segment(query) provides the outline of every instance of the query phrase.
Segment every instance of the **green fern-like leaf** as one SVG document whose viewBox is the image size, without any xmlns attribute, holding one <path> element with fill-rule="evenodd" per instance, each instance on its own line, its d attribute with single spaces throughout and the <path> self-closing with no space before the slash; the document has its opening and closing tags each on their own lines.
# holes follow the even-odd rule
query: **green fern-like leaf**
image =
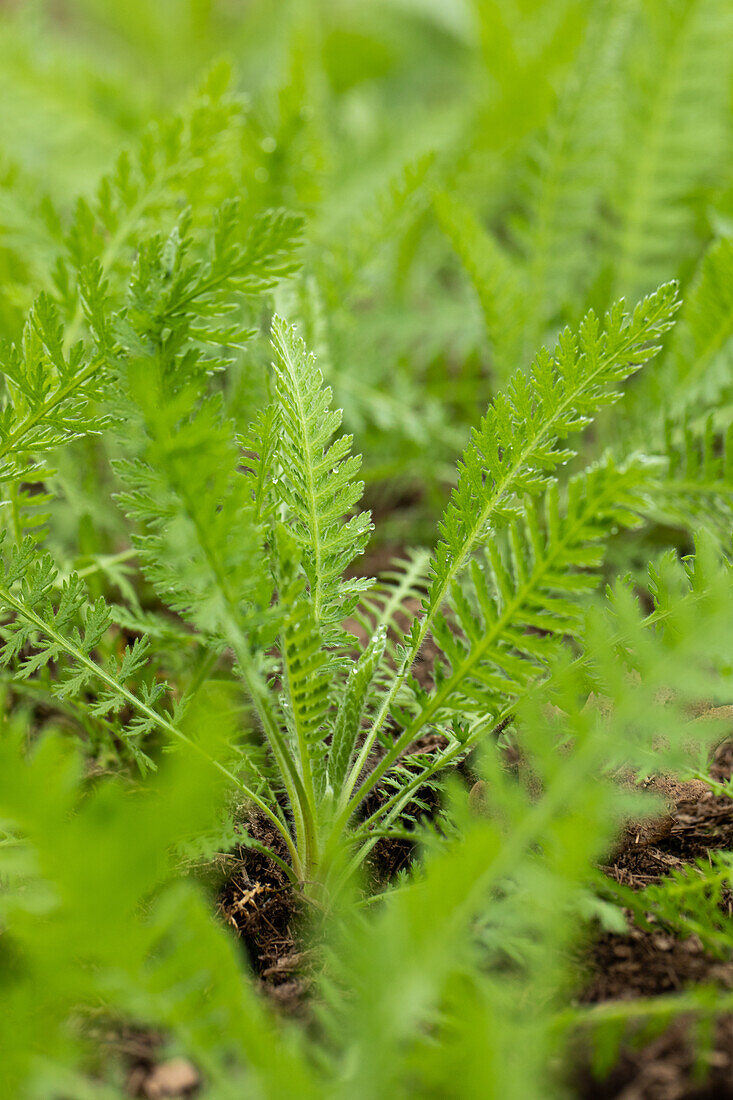
<svg viewBox="0 0 733 1100">
<path fill-rule="evenodd" d="M 57 309 L 49 295 L 41 294 L 29 315 L 20 347 L 8 349 L 3 358 L 2 369 L 5 379 L 5 398 L 0 415 L 0 480 L 7 482 L 22 477 L 32 481 L 38 470 L 34 456 L 41 456 L 61 445 L 91 432 L 100 432 L 109 422 L 96 405 L 102 384 L 108 376 L 108 344 L 105 332 L 98 332 L 99 342 L 89 350 L 80 340 L 67 353 L 64 348 L 64 332 Z M 97 308 L 98 296 L 102 291 L 95 271 L 89 271 L 85 284 L 85 307 L 88 313 Z"/>
<path fill-rule="evenodd" d="M 731 378 L 733 330 L 733 239 L 723 238 L 711 245 L 703 257 L 697 274 L 685 297 L 685 302 L 671 351 L 676 378 L 675 383 L 674 404 L 690 410 L 703 401 L 710 407 L 718 398 L 721 390 L 731 390 Z"/>
<path fill-rule="evenodd" d="M 133 278 L 130 309 L 119 333 L 131 394 L 141 416 L 147 441 L 142 458 L 119 465 L 129 488 L 122 501 L 148 529 L 138 544 L 144 564 L 174 610 L 190 615 L 201 629 L 226 636 L 225 622 L 239 630 L 247 603 L 259 589 L 265 602 L 261 525 L 256 521 L 250 483 L 239 470 L 241 458 L 233 425 L 226 419 L 220 397 L 201 395 L 207 371 L 222 364 L 220 351 L 212 362 L 208 348 L 221 341 L 220 315 L 231 311 L 235 294 L 262 292 L 294 268 L 291 252 L 302 222 L 280 212 L 260 216 L 250 228 L 243 245 L 239 243 L 240 206 L 228 203 L 219 215 L 210 258 L 205 263 L 188 257 L 188 239 L 176 229 L 166 244 L 156 238 L 142 254 Z M 230 329 L 226 330 L 227 345 L 236 336 Z M 189 459 L 196 453 L 195 477 Z"/>
<path fill-rule="evenodd" d="M 136 150 L 121 152 L 113 170 L 102 178 L 92 199 L 79 199 L 71 225 L 63 234 L 63 246 L 57 257 L 54 275 L 55 293 L 69 326 L 68 341 L 76 340 L 84 321 L 79 273 L 92 264 L 98 267 L 110 285 L 117 305 L 121 304 L 127 285 L 130 266 L 138 245 L 162 227 L 167 234 L 183 206 L 191 206 L 196 223 L 208 223 L 216 206 L 231 195 L 241 152 L 237 152 L 236 139 L 242 140 L 245 104 L 232 90 L 231 69 L 223 63 L 213 67 L 187 102 L 173 116 L 154 122 L 143 134 Z"/>
<path fill-rule="evenodd" d="M 477 547 L 518 513 L 517 494 L 537 494 L 548 482 L 550 473 L 574 454 L 557 443 L 586 426 L 600 408 L 619 399 L 619 384 L 653 356 L 659 348 L 655 341 L 671 326 L 678 303 L 675 285 L 666 285 L 639 304 L 629 317 L 618 304 L 607 316 L 605 330 L 590 313 L 575 336 L 566 330 L 552 356 L 544 350 L 537 358 L 531 374 L 516 373 L 506 395 L 501 394 L 489 408 L 459 463 L 458 483 L 440 526 L 441 536 L 431 566 L 432 574 L 421 617 L 415 619 L 401 661 L 399 672 L 378 710 L 343 794 L 348 797 L 415 660 L 430 627 Z M 366 782 L 371 787 L 409 744 L 411 723 Z"/>
<path fill-rule="evenodd" d="M 371 525 L 368 513 L 352 513 L 362 494 L 363 484 L 355 479 L 362 459 L 349 454 L 352 437 L 345 435 L 331 441 L 341 422 L 341 413 L 329 409 L 331 391 L 326 387 L 313 357 L 293 329 L 276 317 L 272 328 L 278 398 L 281 421 L 278 488 L 282 500 L 294 518 L 293 532 L 302 550 L 302 562 L 308 582 L 316 622 L 322 627 L 326 641 L 330 643 L 340 636 L 340 623 L 352 610 L 360 594 L 370 582 L 343 579 L 344 572 L 366 545 Z"/>
<path fill-rule="evenodd" d="M 311 601 L 304 597 L 305 580 L 298 570 L 297 543 L 280 527 L 276 533 L 278 544 L 278 598 L 284 614 L 280 641 L 284 695 L 282 703 L 285 721 L 309 786 L 313 783 L 315 793 L 321 794 L 324 780 L 325 722 L 330 704 L 330 679 L 326 653 Z"/>
<path fill-rule="evenodd" d="M 411 792 L 418 786 L 414 776 L 405 774 L 400 755 L 426 728 L 439 730 L 448 737 L 448 746 L 421 762 L 424 779 L 454 759 L 511 711 L 528 686 L 545 677 L 562 641 L 580 635 L 587 595 L 597 587 L 608 535 L 619 527 L 638 527 L 649 485 L 644 465 L 631 464 L 618 470 L 611 461 L 569 481 L 566 499 L 562 503 L 555 484 L 548 489 L 541 503 L 528 499 L 520 519 L 512 522 L 504 536 L 491 542 L 484 553 L 473 560 L 465 583 L 454 583 L 448 599 L 449 614 L 439 614 L 433 619 L 432 634 L 439 651 L 433 668 L 434 686 L 430 691 L 411 680 L 412 701 L 394 709 L 393 714 L 403 730 L 365 783 L 370 788 L 394 765 L 404 772 Z M 394 795 L 385 805 L 387 813 L 400 803 L 401 795 Z"/>
<path fill-rule="evenodd" d="M 370 686 L 384 654 L 386 642 L 386 626 L 380 625 L 350 672 L 335 721 L 328 761 L 328 780 L 332 790 L 337 792 L 341 789 L 352 761 L 361 727 L 361 723 L 365 710 Z"/>
<path fill-rule="evenodd" d="M 614 294 L 636 294 L 646 292 L 690 251 L 694 213 L 688 197 L 708 181 L 720 165 L 726 144 L 727 76 L 731 70 L 731 12 L 726 0 L 645 0 L 637 8 L 636 21 L 626 59 L 622 155 L 612 200 L 614 219 L 611 234 L 610 258 L 615 273 Z"/>
<path fill-rule="evenodd" d="M 666 476 L 659 478 L 648 504 L 648 513 L 666 522 L 677 523 L 694 532 L 702 528 L 718 531 L 722 544 L 727 544 L 733 530 L 733 425 L 722 438 L 715 432 L 713 418 L 709 417 L 701 432 L 687 424 L 681 428 L 668 422 L 666 426 L 666 455 L 668 462 Z"/>
<path fill-rule="evenodd" d="M 617 896 L 619 902 L 632 910 L 636 921 L 642 928 L 666 927 L 682 937 L 696 936 L 707 952 L 720 958 L 726 958 L 730 951 L 731 922 L 727 912 L 727 897 L 733 874 L 733 855 L 729 852 L 711 852 L 709 856 L 679 869 L 674 869 L 658 883 L 652 883 L 637 892 L 610 883 L 609 891 Z"/>
<path fill-rule="evenodd" d="M 530 375 L 515 374 L 506 394 L 497 398 L 482 421 L 460 462 L 458 483 L 441 525 L 442 537 L 434 556 L 434 575 L 425 609 L 438 609 L 449 584 L 467 562 L 472 551 L 491 530 L 514 515 L 516 493 L 538 492 L 547 481 L 547 475 L 572 456 L 573 451 L 557 444 L 587 425 L 598 410 L 620 398 L 620 383 L 657 353 L 659 337 L 670 327 L 678 304 L 675 285 L 665 286 L 638 305 L 630 317 L 618 305 L 608 314 L 604 329 L 590 313 L 574 336 L 568 329 L 562 336 L 553 355 L 541 351 Z"/>
<path fill-rule="evenodd" d="M 472 282 L 481 306 L 492 356 L 492 365 L 500 381 L 509 378 L 516 365 L 522 342 L 521 330 L 524 313 L 522 304 L 526 296 L 526 281 L 522 269 L 482 225 L 466 205 L 446 193 L 438 193 L 433 200 L 439 222 L 463 264 Z"/>
<path fill-rule="evenodd" d="M 387 570 L 381 573 L 372 588 L 365 593 L 354 615 L 366 637 L 370 637 L 382 629 L 386 632 L 385 653 L 387 659 L 376 672 L 377 682 L 383 683 L 388 680 L 399 661 L 400 649 L 404 643 L 414 613 L 422 604 L 428 585 L 430 555 L 427 550 L 407 550 L 405 557 L 395 560 Z"/>
<path fill-rule="evenodd" d="M 600 1 L 589 11 L 587 28 L 568 77 L 562 86 L 550 118 L 538 136 L 531 141 L 527 165 L 520 184 L 525 195 L 524 211 L 516 221 L 513 235 L 523 256 L 523 295 L 514 304 L 515 316 L 522 329 L 521 357 L 530 354 L 556 316 L 572 316 L 596 272 L 597 256 L 594 240 L 610 150 L 617 148 L 619 63 L 629 36 L 630 11 L 625 5 Z"/>
<path fill-rule="evenodd" d="M 34 540 L 28 537 L 20 547 L 13 547 L 3 560 L 0 584 L 0 602 L 6 617 L 2 630 L 4 644 L 0 653 L 0 663 L 13 667 L 15 676 L 25 680 L 53 662 L 64 670 L 59 678 L 51 680 L 52 691 L 61 699 L 80 697 L 88 689 L 93 689 L 95 696 L 89 711 L 98 719 L 107 719 L 133 704 L 133 717 L 118 726 L 119 734 L 143 771 L 155 766 L 142 747 L 151 730 L 171 724 L 160 706 L 166 692 L 166 686 L 147 677 L 139 684 L 137 696 L 127 686 L 147 665 L 149 642 L 144 637 L 127 647 L 119 664 L 100 663 L 96 658 L 96 650 L 111 625 L 111 612 L 102 598 L 89 606 L 83 582 L 74 574 L 59 585 L 57 571 L 49 555 L 37 556 Z"/>
</svg>

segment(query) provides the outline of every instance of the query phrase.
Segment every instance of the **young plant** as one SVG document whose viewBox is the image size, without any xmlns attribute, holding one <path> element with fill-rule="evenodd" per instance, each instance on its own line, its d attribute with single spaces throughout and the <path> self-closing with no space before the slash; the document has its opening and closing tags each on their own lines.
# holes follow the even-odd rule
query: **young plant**
<svg viewBox="0 0 733 1100">
<path fill-rule="evenodd" d="M 275 574 L 283 577 L 284 525 L 294 537 L 290 560 L 302 563 L 297 584 L 275 584 L 281 618 L 279 700 L 285 743 L 272 751 L 289 754 L 281 776 L 294 820 L 299 872 L 306 880 L 327 881 L 349 850 L 346 871 L 357 868 L 382 832 L 392 830 L 421 786 L 462 757 L 511 712 L 518 698 L 542 672 L 559 640 L 577 631 L 583 594 L 596 585 L 604 540 L 615 527 L 637 525 L 648 477 L 642 464 L 605 462 L 576 476 L 560 491 L 554 471 L 573 456 L 566 439 L 590 422 L 596 411 L 619 396 L 619 384 L 657 351 L 657 339 L 670 326 L 677 304 L 675 288 L 668 285 L 641 303 L 629 317 L 617 306 L 601 326 L 591 313 L 575 334 L 564 332 L 553 354 L 542 351 L 528 374 L 516 373 L 505 395 L 493 402 L 462 457 L 455 491 L 440 526 L 441 539 L 424 574 L 421 611 L 400 631 L 394 612 L 405 608 L 379 602 L 371 621 L 371 635 L 361 649 L 343 632 L 342 621 L 352 613 L 365 582 L 340 579 L 366 542 L 367 516 L 351 512 L 359 496 L 349 437 L 332 438 L 341 418 L 328 410 L 329 396 L 316 365 L 293 329 L 276 317 L 272 325 L 276 383 L 274 422 L 279 421 L 279 442 L 271 456 L 272 521 L 263 548 Z M 439 650 L 427 687 L 414 678 L 411 670 L 429 633 Z M 410 748 L 424 734 L 439 735 L 440 748 L 414 756 Z M 365 814 L 363 807 L 374 791 L 378 805 Z"/>
<path fill-rule="evenodd" d="M 29 330 L 62 385 L 82 386 L 73 406 L 80 432 L 105 427 L 88 416 L 87 378 L 114 378 L 122 405 L 126 457 L 115 464 L 124 485 L 120 503 L 141 527 L 135 542 L 142 567 L 164 603 L 189 622 L 213 666 L 222 650 L 230 651 L 248 700 L 254 734 L 239 749 L 241 761 L 212 760 L 271 823 L 282 849 L 271 854 L 295 882 L 332 890 L 361 864 L 384 831 L 401 832 L 401 817 L 424 784 L 456 762 L 509 715 L 561 641 L 576 633 L 585 594 L 597 584 L 604 542 L 613 530 L 638 524 L 650 484 L 649 468 L 638 461 L 598 463 L 560 487 L 556 470 L 575 455 L 567 441 L 620 395 L 620 384 L 654 355 L 678 305 L 675 285 L 663 286 L 628 314 L 618 304 L 601 323 L 590 313 L 575 332 L 563 332 L 553 353 L 542 350 L 527 373 L 519 371 L 487 411 L 460 461 L 457 484 L 440 526 L 440 539 L 427 568 L 406 571 L 394 596 L 368 595 L 370 582 L 350 572 L 368 542 L 370 516 L 355 510 L 362 490 L 350 437 L 337 435 L 341 420 L 315 361 L 293 329 L 276 315 L 272 323 L 274 378 L 271 406 L 240 436 L 208 379 L 227 364 L 221 353 L 248 338 L 232 319 L 242 295 L 260 294 L 293 267 L 287 253 L 298 227 L 287 214 L 265 214 L 245 229 L 236 203 L 223 205 L 205 259 L 199 258 L 185 217 L 166 241 L 157 236 L 140 249 L 125 306 L 118 308 L 93 267 L 81 296 L 94 344 L 63 357 L 63 332 L 52 316 L 36 311 Z M 143 743 L 153 729 L 178 739 L 187 696 L 166 711 L 163 684 L 142 680 L 136 693 L 127 684 L 142 673 L 149 644 L 140 638 L 119 663 L 100 663 L 95 653 L 111 619 L 103 600 L 86 610 L 83 584 L 74 574 L 58 586 L 55 568 L 27 539 L 8 554 L 0 593 L 8 615 L 2 659 L 26 677 L 53 661 L 71 666 L 54 687 L 62 699 L 93 691 L 92 713 L 114 727 L 143 767 L 151 764 Z M 411 671 L 429 634 L 439 649 L 428 682 L 419 683 Z M 360 644 L 345 625 L 356 612 L 370 629 Z M 408 595 L 422 603 L 406 629 L 400 627 Z M 14 367 L 16 378 L 32 377 L 30 353 Z M 437 748 L 415 753 L 425 734 Z"/>
</svg>

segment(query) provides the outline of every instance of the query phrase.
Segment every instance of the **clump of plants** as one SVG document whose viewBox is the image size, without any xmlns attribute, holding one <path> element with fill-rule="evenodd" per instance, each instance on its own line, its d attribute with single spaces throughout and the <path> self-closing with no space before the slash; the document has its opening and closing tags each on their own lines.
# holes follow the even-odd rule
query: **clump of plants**
<svg viewBox="0 0 733 1100">
<path fill-rule="evenodd" d="M 161 32 L 153 15 L 134 4 L 120 26 L 89 2 L 70 5 L 69 39 L 94 75 L 78 79 L 90 103 L 105 83 L 89 58 L 89 35 L 112 35 L 116 71 L 104 77 L 119 112 L 97 107 L 99 128 L 129 146 L 96 186 L 29 200 L 35 161 L 9 123 L 5 139 L 17 158 L 2 180 L 0 486 L 3 731 L 0 737 L 0 1057 L 9 1098 L 128 1096 L 130 1077 L 114 1037 L 130 1026 L 155 1037 L 160 1056 L 188 1059 L 202 1096 L 510 1096 L 571 1095 L 575 1052 L 592 1050 L 598 1072 L 613 1066 L 627 1033 L 654 1034 L 683 1013 L 706 1025 L 732 1009 L 730 994 L 703 990 L 579 1008 L 578 940 L 656 921 L 725 958 L 732 942 L 723 904 L 731 870 L 726 852 L 634 893 L 611 886 L 599 868 L 628 822 L 659 808 L 627 780 L 660 773 L 709 778 L 709 748 L 724 739 L 732 669 L 730 365 L 733 301 L 729 179 L 699 130 L 702 116 L 722 142 L 730 73 L 724 4 L 646 0 L 637 11 L 550 3 L 531 17 L 510 5 L 477 5 L 471 23 L 389 9 L 388 29 L 321 7 L 262 36 L 263 57 L 287 56 L 279 88 L 257 85 L 242 26 L 225 5 L 187 7 L 175 71 L 199 68 L 203 41 L 239 43 L 254 101 L 241 95 L 229 64 L 214 63 L 177 110 L 163 109 L 162 69 L 140 91 L 160 108 L 146 127 L 123 76 Z M 256 855 L 278 878 L 250 883 L 243 906 L 286 886 L 305 914 L 296 932 L 308 964 L 307 1025 L 276 1017 L 218 912 L 212 881 Z M 409 27 L 443 73 L 472 58 L 437 148 L 413 153 L 417 76 L 408 57 L 389 62 Z M 15 50 L 7 78 L 18 90 L 30 46 L 51 42 L 43 4 L 35 15 L 2 14 Z M 378 164 L 385 187 L 367 215 L 354 199 L 350 155 Z M 378 158 L 392 82 L 405 94 L 389 136 L 404 153 L 397 175 Z M 377 889 L 370 869 L 383 846 L 408 843 L 409 866 Z M 375 67 L 366 77 L 339 66 L 340 51 L 358 42 Z M 337 137 L 354 118 L 365 126 L 340 153 Z M 622 72 L 626 90 L 617 102 L 606 95 Z M 47 111 L 35 87 L 27 117 Z M 666 85 L 649 80 L 651 53 Z"/>
</svg>

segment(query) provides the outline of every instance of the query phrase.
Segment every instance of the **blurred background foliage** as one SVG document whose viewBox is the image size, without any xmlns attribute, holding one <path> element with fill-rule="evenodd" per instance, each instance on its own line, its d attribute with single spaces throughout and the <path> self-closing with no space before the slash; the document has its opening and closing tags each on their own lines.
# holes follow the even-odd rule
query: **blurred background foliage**
<svg viewBox="0 0 733 1100">
<path fill-rule="evenodd" d="M 231 60 L 244 101 L 244 121 L 238 135 L 242 190 L 255 207 L 285 205 L 308 215 L 305 273 L 282 308 L 304 326 L 364 457 L 368 497 L 387 543 L 417 542 L 435 514 L 468 428 L 513 368 L 528 363 L 537 348 L 592 306 L 602 310 L 616 297 L 636 298 L 669 277 L 689 282 L 708 244 L 733 226 L 731 138 L 731 9 L 727 0 L 441 0 L 127 0 L 123 5 L 94 0 L 3 3 L 0 141 L 0 315 L 9 332 L 18 332 L 34 294 L 49 281 L 59 229 L 79 194 L 89 196 L 122 149 L 135 148 L 146 125 L 171 114 L 218 58 Z M 261 402 L 256 373 L 230 383 L 232 404 Z"/>
</svg>

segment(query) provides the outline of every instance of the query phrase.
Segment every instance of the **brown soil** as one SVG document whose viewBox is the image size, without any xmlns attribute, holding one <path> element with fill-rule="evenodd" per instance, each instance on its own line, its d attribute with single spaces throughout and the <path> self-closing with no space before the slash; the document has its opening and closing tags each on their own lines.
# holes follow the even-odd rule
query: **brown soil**
<svg viewBox="0 0 733 1100">
<path fill-rule="evenodd" d="M 145 1100 L 162 1100 L 166 1098 L 180 1098 L 193 1096 L 198 1092 L 201 1081 L 198 1071 L 192 1063 L 183 1058 L 173 1058 L 165 1061 L 139 1064 L 128 1075 L 127 1090 L 132 1096 L 141 1097 Z"/>
<path fill-rule="evenodd" d="M 594 1078 L 587 1069 L 581 1071 L 578 1095 L 589 1100 L 733 1100 L 733 1017 L 727 1016 L 718 1021 L 712 1037 L 711 1049 L 701 1052 L 690 1021 L 678 1020 L 661 1035 L 639 1050 L 625 1049 L 613 1070 L 602 1082 Z"/>
<path fill-rule="evenodd" d="M 228 878 L 218 900 L 222 917 L 237 930 L 260 986 L 280 1012 L 302 1018 L 308 1017 L 309 995 L 317 962 L 312 951 L 304 951 L 301 931 L 310 914 L 282 871 L 269 859 L 255 850 L 243 848 L 235 855 L 235 868 Z M 580 1100 L 733 1100 L 733 1014 L 717 1020 L 708 1048 L 701 1048 L 690 1021 L 679 1019 L 645 1045 L 625 1044 L 611 1072 L 601 1079 L 592 1073 L 590 1052 L 577 1054 L 573 1089 Z M 612 880 L 636 890 L 714 849 L 733 847 L 733 800 L 714 796 L 703 783 L 679 783 L 658 777 L 645 785 L 666 800 L 669 812 L 643 824 L 628 823 L 605 871 Z M 664 929 L 641 929 L 631 925 L 625 934 L 605 933 L 593 944 L 587 963 L 589 977 L 581 998 L 585 1004 L 661 995 L 700 983 L 733 990 L 733 956 L 722 959 L 708 955 L 695 937 L 682 941 Z M 160 1062 L 161 1036 L 130 1032 L 130 1044 L 113 1043 L 129 1067 L 128 1094 L 141 1097 L 194 1095 L 194 1067 Z M 409 840 L 381 840 L 375 847 L 368 867 L 375 890 L 408 866 L 415 852 Z M 281 854 L 278 838 L 262 819 L 254 818 L 247 826 L 252 835 Z M 733 770 L 733 742 L 719 751 L 712 772 L 717 779 L 728 778 Z M 410 747 L 412 752 L 427 752 L 438 746 L 426 738 Z M 184 1078 L 188 1072 L 191 1085 L 168 1092 L 166 1086 Z M 474 785 L 471 798 L 481 799 L 480 783 Z M 370 809 L 383 797 L 375 791 Z"/>
<path fill-rule="evenodd" d="M 367 871 L 371 880 L 371 884 L 375 892 L 387 886 L 399 872 L 408 868 L 415 855 L 415 844 L 408 839 L 385 837 L 378 839 L 368 861 Z M 439 797 L 434 790 L 422 788 L 419 793 L 419 802 L 410 802 L 405 808 L 405 814 L 418 820 L 422 817 L 433 817 L 439 807 Z M 415 756 L 431 753 L 446 746 L 447 742 L 443 735 L 434 734 L 419 739 L 408 748 L 408 755 Z M 389 797 L 390 793 L 377 786 L 366 799 L 364 805 L 364 812 L 366 816 L 376 811 Z"/>
<path fill-rule="evenodd" d="M 243 848 L 237 854 L 237 866 L 227 880 L 219 898 L 219 908 L 223 917 L 236 931 L 245 947 L 252 970 L 258 978 L 260 987 L 280 1010 L 292 1015 L 303 1015 L 311 980 L 309 975 L 313 954 L 300 946 L 299 928 L 306 917 L 305 906 L 281 869 L 265 855 L 253 849 Z M 247 826 L 250 834 L 285 858 L 287 854 L 277 833 L 261 818 L 253 818 Z"/>
<path fill-rule="evenodd" d="M 643 1045 L 626 1044 L 615 1067 L 603 1081 L 594 1076 L 586 1063 L 581 1065 L 575 1083 L 579 1100 L 716 1100 L 733 1099 L 733 1015 L 718 1020 L 709 1050 L 699 1051 L 699 1044 L 692 1039 L 690 1021 L 677 1020 L 661 1035 Z M 733 953 L 723 960 L 706 953 L 695 936 L 682 941 L 663 929 L 643 930 L 632 925 L 625 934 L 602 934 L 590 953 L 590 977 L 581 1001 L 593 1003 L 661 995 L 701 984 L 733 990 Z M 606 872 L 615 881 L 636 890 L 659 880 L 662 876 L 715 850 L 733 846 L 733 799 L 715 796 L 701 784 L 691 785 L 658 780 L 649 785 L 668 799 L 671 811 L 641 828 L 629 824 Z M 728 743 L 717 754 L 711 773 L 717 779 L 729 778 L 733 769 L 733 744 Z"/>
<path fill-rule="evenodd" d="M 315 959 L 303 948 L 298 932 L 308 914 L 282 872 L 263 855 L 244 848 L 220 898 L 220 911 L 241 937 L 261 987 L 283 1013 L 306 1017 Z M 733 1097 L 733 1015 L 718 1020 L 709 1050 L 701 1052 L 688 1020 L 677 1020 L 661 1035 L 639 1047 L 630 1043 L 624 1047 L 612 1072 L 601 1081 L 590 1072 L 590 1056 L 580 1056 L 575 1085 L 577 1100 L 702 1100 Z M 682 783 L 657 776 L 644 785 L 665 800 L 668 811 L 645 823 L 629 822 L 605 870 L 612 880 L 637 890 L 715 849 L 733 847 L 733 800 L 714 796 L 706 785 L 696 781 Z M 695 938 L 680 940 L 663 928 L 646 930 L 631 925 L 625 934 L 603 934 L 593 946 L 588 961 L 589 978 L 581 999 L 585 1003 L 661 995 L 700 983 L 733 990 L 733 957 L 722 959 L 707 954 Z M 376 845 L 368 866 L 373 888 L 378 889 L 409 865 L 415 851 L 409 840 L 381 840 Z M 716 779 L 727 779 L 733 770 L 733 742 L 718 752 L 712 773 Z M 277 848 L 278 841 L 258 819 L 249 825 L 258 839 Z M 439 746 L 425 738 L 411 747 L 411 752 L 428 752 Z M 370 798 L 368 811 L 374 810 L 384 796 L 377 790 Z M 438 806 L 432 795 L 420 793 L 431 811 Z M 416 814 L 426 812 L 415 805 Z"/>
</svg>

